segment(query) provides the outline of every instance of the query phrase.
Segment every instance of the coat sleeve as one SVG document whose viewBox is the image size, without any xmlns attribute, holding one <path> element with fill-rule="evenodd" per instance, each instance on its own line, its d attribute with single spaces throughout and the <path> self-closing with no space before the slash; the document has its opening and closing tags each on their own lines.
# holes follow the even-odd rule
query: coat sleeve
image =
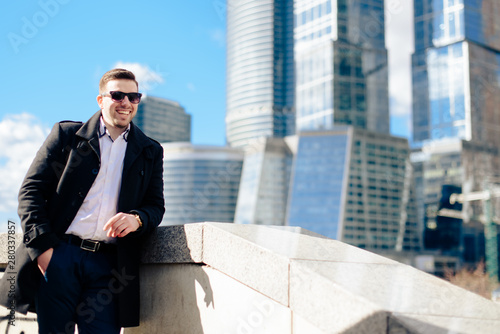
<svg viewBox="0 0 500 334">
<path fill-rule="evenodd" d="M 138 213 L 143 223 L 143 227 L 139 229 L 139 230 L 128 235 L 133 238 L 152 232 L 161 222 L 165 211 L 164 199 L 163 164 L 163 147 L 156 143 L 154 152 L 152 176 L 148 185 L 147 188 L 146 194 L 139 208 L 129 211 L 132 213 Z"/>
<path fill-rule="evenodd" d="M 19 198 L 18 213 L 21 220 L 21 225 L 24 233 L 23 237 L 23 241 L 27 248 L 30 257 L 33 261 L 41 254 L 48 249 L 57 245 L 59 240 L 53 231 L 48 216 L 48 203 L 57 186 L 58 180 L 64 166 L 64 134 L 61 130 L 60 124 L 56 123 L 45 141 L 37 153 L 26 175 L 19 192 Z"/>
</svg>

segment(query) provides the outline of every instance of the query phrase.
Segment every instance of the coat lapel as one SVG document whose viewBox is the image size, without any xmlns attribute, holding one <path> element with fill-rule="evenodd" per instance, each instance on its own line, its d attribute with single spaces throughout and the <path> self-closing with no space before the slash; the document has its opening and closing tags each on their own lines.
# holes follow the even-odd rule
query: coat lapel
<svg viewBox="0 0 500 334">
<path fill-rule="evenodd" d="M 76 135 L 87 140 L 89 144 L 94 151 L 100 159 L 99 139 L 98 132 L 98 128 L 101 115 L 101 111 L 98 111 L 85 123 L 82 126 L 76 133 Z"/>
<path fill-rule="evenodd" d="M 128 140 L 126 152 L 124 159 L 122 177 L 122 183 L 126 177 L 129 170 L 134 161 L 139 157 L 145 147 L 151 145 L 149 138 L 144 135 L 140 129 L 132 122 L 131 124 L 130 133 L 128 137 Z"/>
</svg>

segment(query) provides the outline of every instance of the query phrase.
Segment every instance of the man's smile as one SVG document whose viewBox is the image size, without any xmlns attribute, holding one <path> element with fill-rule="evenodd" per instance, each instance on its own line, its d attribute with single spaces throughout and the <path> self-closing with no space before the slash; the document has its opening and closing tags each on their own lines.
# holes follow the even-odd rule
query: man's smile
<svg viewBox="0 0 500 334">
<path fill-rule="evenodd" d="M 119 114 L 124 115 L 129 115 L 131 112 L 131 110 L 116 110 Z"/>
</svg>

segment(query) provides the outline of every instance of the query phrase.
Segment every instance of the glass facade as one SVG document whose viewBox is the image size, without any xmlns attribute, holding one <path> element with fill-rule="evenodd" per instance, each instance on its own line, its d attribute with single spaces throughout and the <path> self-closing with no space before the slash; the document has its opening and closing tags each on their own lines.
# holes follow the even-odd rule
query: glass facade
<svg viewBox="0 0 500 334">
<path fill-rule="evenodd" d="M 387 53 L 385 49 L 384 20 L 384 5 L 382 0 L 378 1 L 368 0 L 339 1 L 323 0 L 296 0 L 294 9 L 295 21 L 294 35 L 295 39 L 296 85 L 296 131 L 304 131 L 330 129 L 335 125 L 352 125 L 356 127 L 385 133 L 389 133 L 388 83 L 387 60 Z"/>
<path fill-rule="evenodd" d="M 235 223 L 248 224 L 281 225 L 285 225 L 285 216 L 287 200 L 290 171 L 292 156 L 288 146 L 283 139 L 272 138 L 268 138 L 247 148 L 245 155 L 235 219 Z"/>
<path fill-rule="evenodd" d="M 191 115 L 187 114 L 184 109 L 179 103 L 165 99 L 151 96 L 146 96 L 142 98 L 141 102 L 138 106 L 137 114 L 134 118 L 134 122 L 148 136 L 160 142 L 190 142 L 191 138 Z"/>
<path fill-rule="evenodd" d="M 493 182 L 490 177 L 498 173 L 498 149 L 500 142 L 500 2 L 496 0 L 414 0 L 415 51 L 412 57 L 413 87 L 413 143 L 416 150 L 412 159 L 419 176 L 416 180 L 418 192 L 419 216 L 425 224 L 425 246 L 456 257 L 465 262 L 474 263 L 484 257 L 484 226 L 472 217 L 469 222 L 454 230 L 447 230 L 445 226 L 458 225 L 456 218 L 437 216 L 443 189 L 455 187 L 465 193 L 484 190 Z M 481 201 L 464 203 L 462 213 L 469 217 L 482 215 Z"/>
<path fill-rule="evenodd" d="M 195 146 L 189 143 L 167 143 L 162 145 L 164 149 L 164 179 L 165 213 L 162 225 L 173 225 L 197 222 L 213 221 L 218 222 L 233 222 L 234 218 L 243 160 L 243 153 L 239 150 L 225 147 L 207 146 Z"/>
<path fill-rule="evenodd" d="M 412 153 L 411 158 L 415 172 L 415 181 L 417 185 L 417 203 L 422 212 L 419 212 L 419 221 L 424 221 L 424 244 L 426 249 L 437 250 L 442 254 L 459 257 L 462 262 L 473 264 L 484 258 L 484 224 L 477 219 L 483 215 L 483 207 L 481 201 L 464 202 L 460 213 L 464 219 L 463 224 L 461 219 L 457 219 L 453 216 L 439 216 L 438 212 L 443 205 L 442 198 L 443 191 L 447 188 L 454 188 L 465 194 L 482 191 L 487 183 L 494 181 L 495 176 L 500 167 L 500 154 L 497 148 L 477 142 L 446 138 L 444 139 L 425 143 L 419 150 Z M 500 198 L 494 198 L 495 211 L 500 209 Z M 450 241 L 453 241 L 453 247 L 450 247 Z"/>
<path fill-rule="evenodd" d="M 414 0 L 415 31 L 415 49 L 418 50 L 430 47 L 436 47 L 451 44 L 460 40 L 466 39 L 478 44 L 494 49 L 500 50 L 500 25 L 498 21 L 499 9 L 499 4 L 497 0 Z"/>
<path fill-rule="evenodd" d="M 342 223 L 343 191 L 346 187 L 346 176 L 347 142 L 348 138 L 345 132 L 339 135 L 319 135 L 315 133 L 309 136 L 304 134 L 299 136 L 298 148 L 294 160 L 292 174 L 290 200 L 288 214 L 288 225 L 302 227 L 334 239 L 340 239 L 340 232 Z"/>
<path fill-rule="evenodd" d="M 274 137 L 281 138 L 294 132 L 295 121 L 294 116 L 294 71 L 293 48 L 293 0 L 227 0 L 227 68 L 226 133 L 228 144 L 234 147 L 242 147 L 261 137 L 270 138 Z"/>
<path fill-rule="evenodd" d="M 500 4 L 495 0 L 414 0 L 415 52 L 412 59 L 413 79 L 413 139 L 416 146 L 421 146 L 424 141 L 446 138 L 455 138 L 478 141 L 500 146 L 500 96 L 500 36 L 500 25 L 498 19 L 500 15 Z"/>
<path fill-rule="evenodd" d="M 302 227 L 334 239 L 340 240 L 359 247 L 377 251 L 394 250 L 419 251 L 421 247 L 421 228 L 417 222 L 416 203 L 414 199 L 411 165 L 409 159 L 409 147 L 406 139 L 351 127 L 338 126 L 329 131 L 302 132 L 298 136 L 298 143 L 292 171 L 290 196 L 287 221 L 289 225 Z"/>
</svg>

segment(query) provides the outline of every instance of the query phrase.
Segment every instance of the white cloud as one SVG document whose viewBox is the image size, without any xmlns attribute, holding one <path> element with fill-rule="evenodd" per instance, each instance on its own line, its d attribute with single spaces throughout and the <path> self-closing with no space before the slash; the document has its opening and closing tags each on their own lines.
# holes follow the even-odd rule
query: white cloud
<svg viewBox="0 0 500 334">
<path fill-rule="evenodd" d="M 28 113 L 13 115 L 6 115 L 0 122 L 0 173 L 3 177 L 0 180 L 0 212 L 7 213 L 15 211 L 17 207 L 17 195 L 22 181 L 37 151 L 49 133 L 50 129 L 42 124 L 38 118 Z"/>
<path fill-rule="evenodd" d="M 160 71 L 157 65 L 156 71 L 149 68 L 149 66 L 138 63 L 128 63 L 119 61 L 112 67 L 117 68 L 123 68 L 133 72 L 136 77 L 136 79 L 139 83 L 139 87 L 141 91 L 145 91 L 153 89 L 164 82 L 164 78 L 167 74 Z"/>
<path fill-rule="evenodd" d="M 411 56 L 414 47 L 413 36 L 413 13 L 412 2 L 400 0 L 385 0 L 385 7 L 386 11 L 385 15 L 386 31 L 386 44 L 389 54 L 389 92 L 391 99 L 391 115 L 398 116 L 410 116 L 412 108 L 411 65 Z"/>
</svg>

